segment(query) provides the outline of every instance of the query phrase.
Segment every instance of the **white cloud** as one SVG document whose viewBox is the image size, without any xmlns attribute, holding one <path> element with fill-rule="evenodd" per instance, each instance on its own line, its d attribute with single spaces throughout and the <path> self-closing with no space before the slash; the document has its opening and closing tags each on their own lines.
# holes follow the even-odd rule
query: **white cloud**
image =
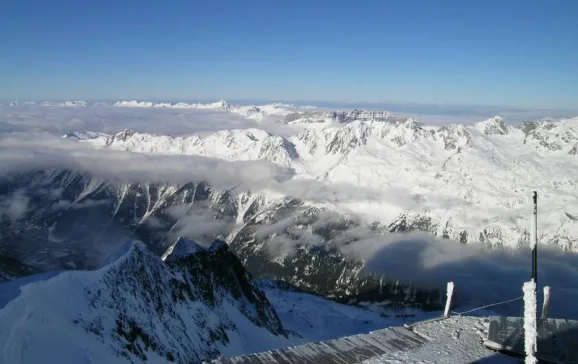
<svg viewBox="0 0 578 364">
<path fill-rule="evenodd" d="M 29 199 L 22 191 L 18 190 L 12 194 L 0 199 L 0 215 L 6 218 L 12 222 L 22 219 L 28 211 Z"/>
<path fill-rule="evenodd" d="M 29 170 L 59 168 L 92 173 L 96 176 L 118 182 L 141 181 L 183 183 L 194 181 L 206 181 L 220 189 L 228 189 L 244 183 L 258 188 L 278 184 L 290 178 L 293 173 L 289 170 L 264 161 L 230 162 L 213 158 L 194 156 L 163 156 L 107 150 L 97 150 L 92 147 L 50 136 L 26 134 L 12 134 L 0 136 L 0 176 Z"/>
<path fill-rule="evenodd" d="M 241 115 L 213 110 L 183 109 L 131 108 L 127 108 L 108 106 L 94 106 L 83 108 L 55 107 L 51 108 L 37 107 L 21 107 L 15 108 L 0 105 L 0 132 L 32 132 L 41 133 L 46 132 L 59 135 L 78 130 L 101 132 L 112 134 L 119 132 L 125 129 L 131 129 L 149 133 L 171 135 L 184 135 L 228 129 L 259 128 L 282 135 L 292 134 L 294 129 L 284 124 L 273 122 L 284 117 L 272 116 L 262 120 L 249 119 Z"/>
<path fill-rule="evenodd" d="M 213 205 L 208 209 L 201 205 L 196 205 L 178 205 L 168 208 L 166 212 L 179 221 L 171 229 L 169 238 L 174 241 L 179 237 L 184 237 L 192 240 L 204 246 L 209 246 L 218 235 L 226 235 L 231 229 L 235 222 L 232 217 L 222 216 L 218 215 L 214 209 L 218 209 L 218 205 Z"/>
</svg>

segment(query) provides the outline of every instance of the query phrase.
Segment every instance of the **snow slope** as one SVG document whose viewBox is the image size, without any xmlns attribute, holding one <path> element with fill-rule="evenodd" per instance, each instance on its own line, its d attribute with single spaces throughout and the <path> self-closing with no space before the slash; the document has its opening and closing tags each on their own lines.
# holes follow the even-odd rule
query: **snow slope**
<svg viewBox="0 0 578 364">
<path fill-rule="evenodd" d="M 158 363 L 199 361 L 216 357 L 220 354 L 231 355 L 264 350 L 287 345 L 299 339 L 285 331 L 266 298 L 253 284 L 237 259 L 228 250 L 226 244 L 217 244 L 208 249 L 203 249 L 190 242 L 181 242 L 192 246 L 193 254 L 180 254 L 166 264 L 139 243 L 128 244 L 113 262 L 97 271 L 73 271 L 32 276 L 1 285 L 0 324 L 3 333 L 0 337 L 0 362 L 17 364 L 47 362 L 70 363 L 119 363 L 149 361 Z"/>
<path fill-rule="evenodd" d="M 265 281 L 256 286 L 224 243 L 217 241 L 207 249 L 191 241 L 179 238 L 163 256 L 164 263 L 139 243 L 127 244 L 112 257 L 109 264 L 97 271 L 63 271 L 34 275 L 0 285 L 0 324 L 5 334 L 0 336 L 0 362 L 15 363 L 57 362 L 62 363 L 120 363 L 145 361 L 157 363 L 200 361 L 220 356 L 233 356 L 365 332 L 403 323 L 401 319 L 387 318 L 361 308 L 341 304 Z"/>
<path fill-rule="evenodd" d="M 356 306 L 342 304 L 328 300 L 323 297 L 280 286 L 276 281 L 260 281 L 258 285 L 265 293 L 286 329 L 297 333 L 308 341 L 323 341 L 345 336 L 368 332 L 391 326 L 398 326 L 408 322 L 423 319 L 439 313 L 425 313 L 421 312 L 411 318 L 396 317 L 395 312 L 391 311 L 391 317 Z"/>
</svg>

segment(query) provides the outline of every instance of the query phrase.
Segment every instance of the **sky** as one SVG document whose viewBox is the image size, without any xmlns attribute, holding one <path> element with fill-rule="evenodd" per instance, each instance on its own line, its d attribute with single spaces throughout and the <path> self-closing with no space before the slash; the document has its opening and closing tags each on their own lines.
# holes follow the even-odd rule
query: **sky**
<svg viewBox="0 0 578 364">
<path fill-rule="evenodd" d="M 208 1 L 71 1 L 3 1 L 0 22 L 0 99 L 86 99 L 210 100 L 215 99 L 271 100 L 314 100 L 330 102 L 383 102 L 446 105 L 503 105 L 526 108 L 578 109 L 578 2 L 574 0 L 540 1 L 536 0 L 482 1 L 445 0 L 385 1 Z"/>
</svg>

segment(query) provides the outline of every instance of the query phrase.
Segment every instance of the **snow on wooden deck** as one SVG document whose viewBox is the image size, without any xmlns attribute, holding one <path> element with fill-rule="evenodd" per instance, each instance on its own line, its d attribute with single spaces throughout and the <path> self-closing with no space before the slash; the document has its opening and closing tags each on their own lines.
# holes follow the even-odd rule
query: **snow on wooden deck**
<svg viewBox="0 0 578 364">
<path fill-rule="evenodd" d="M 326 364 L 351 364 L 355 363 L 372 364 L 398 364 L 402 363 L 439 364 L 462 364 L 479 362 L 501 364 L 519 363 L 518 359 L 505 356 L 483 346 L 481 342 L 483 337 L 487 336 L 488 318 L 462 316 L 423 321 L 408 327 L 393 327 L 364 334 L 351 336 L 322 342 L 316 342 L 293 347 L 231 358 L 223 358 L 213 361 L 214 364 L 285 364 L 313 363 Z"/>
<path fill-rule="evenodd" d="M 346 364 L 358 363 L 388 353 L 403 351 L 409 351 L 425 343 L 425 338 L 403 327 L 393 327 L 386 329 L 375 331 L 369 333 L 340 338 L 323 342 L 315 342 L 297 346 L 260 353 L 230 358 L 221 358 L 211 362 L 217 364 L 238 364 L 242 363 L 255 364 L 293 364 L 297 363 Z"/>
</svg>

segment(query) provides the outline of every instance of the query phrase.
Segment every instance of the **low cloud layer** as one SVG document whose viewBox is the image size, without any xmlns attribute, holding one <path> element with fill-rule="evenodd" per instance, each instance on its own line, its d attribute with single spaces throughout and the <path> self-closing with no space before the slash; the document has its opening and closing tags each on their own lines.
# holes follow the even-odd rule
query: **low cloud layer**
<svg viewBox="0 0 578 364">
<path fill-rule="evenodd" d="M 218 237 L 224 239 L 226 233 L 232 229 L 235 222 L 232 217 L 218 215 L 214 209 L 219 209 L 219 205 L 214 205 L 207 209 L 203 206 L 195 205 L 177 205 L 168 209 L 168 214 L 178 221 L 170 230 L 168 238 L 173 241 L 180 237 L 184 237 L 192 240 L 203 246 L 208 246 Z"/>
<path fill-rule="evenodd" d="M 97 150 L 89 146 L 59 138 L 58 134 L 80 129 L 107 132 L 116 132 L 128 127 L 143 131 L 168 134 L 183 134 L 227 128 L 254 127 L 256 122 L 244 120 L 224 114 L 211 117 L 211 122 L 187 112 L 161 110 L 108 108 L 100 108 L 44 110 L 40 108 L 22 112 L 5 108 L 0 123 L 0 178 L 31 170 L 59 168 L 90 173 L 98 177 L 117 182 L 129 182 L 136 181 L 184 183 L 192 181 L 206 181 L 220 190 L 240 187 L 256 192 L 264 190 L 324 204 L 383 200 L 408 210 L 420 203 L 414 197 L 396 189 L 378 191 L 347 184 L 326 185 L 314 180 L 294 179 L 293 171 L 264 161 L 233 162 L 198 156 L 165 156 L 107 150 Z M 423 234 L 391 234 L 379 236 L 369 229 L 361 227 L 349 229 L 334 238 L 334 243 L 347 256 L 366 260 L 369 271 L 392 278 L 432 287 L 444 286 L 447 281 L 455 281 L 459 295 L 471 305 L 481 305 L 521 296 L 521 283 L 530 277 L 530 254 L 528 248 L 517 251 L 501 250 L 487 250 L 477 245 L 465 245 L 452 241 L 442 241 Z M 552 315 L 578 318 L 578 310 L 573 303 L 578 299 L 578 260 L 576 255 L 540 247 L 539 283 L 553 286 Z M 180 210 L 171 211 L 181 219 L 170 233 L 201 240 L 231 228 L 232 221 L 214 219 L 210 212 L 185 208 Z M 295 240 L 278 233 L 271 241 L 271 250 L 290 255 L 297 244 L 306 241 L 314 245 L 324 242 L 309 230 L 294 230 Z M 27 214 L 29 202 L 26 196 L 17 192 L 0 200 L 0 213 L 4 219 L 17 220 Z M 291 228 L 292 220 L 286 220 L 257 232 L 264 237 Z M 326 224 L 337 217 L 328 214 L 314 224 Z M 521 306 L 517 304 L 508 306 L 512 315 Z M 120 231 L 119 236 L 129 236 L 130 232 Z M 446 201 L 448 209 L 454 202 Z M 159 223 L 151 219 L 148 224 Z"/>
<path fill-rule="evenodd" d="M 293 174 L 290 170 L 263 161 L 231 162 L 212 158 L 196 156 L 164 156 L 108 150 L 97 150 L 89 146 L 46 135 L 34 135 L 26 134 L 0 136 L 0 175 L 7 175 L 24 171 L 58 168 L 86 172 L 117 182 L 139 181 L 183 183 L 204 180 L 219 188 L 225 189 L 234 187 L 240 183 L 246 183 L 256 186 L 274 185 L 290 178 Z"/>
<path fill-rule="evenodd" d="M 416 204 L 412 196 L 392 190 L 385 189 L 380 191 L 345 183 L 328 185 L 315 180 L 293 178 L 294 174 L 293 170 L 264 161 L 229 161 L 209 157 L 185 155 L 153 155 L 105 149 L 96 149 L 88 145 L 67 140 L 44 133 L 12 133 L 0 135 L 0 177 L 27 171 L 54 169 L 63 169 L 89 173 L 97 177 L 119 183 L 136 181 L 163 182 L 179 184 L 206 181 L 219 190 L 238 188 L 257 192 L 265 190 L 285 196 L 290 196 L 307 201 L 328 204 L 386 199 L 390 203 L 408 208 Z"/>
<path fill-rule="evenodd" d="M 503 301 L 521 296 L 522 283 L 530 279 L 531 271 L 531 251 L 527 247 L 517 250 L 497 248 L 490 249 L 481 244 L 463 244 L 447 239 L 439 239 L 422 232 L 398 233 L 380 232 L 367 226 L 357 225 L 343 230 L 339 227 L 333 234 L 330 244 L 348 257 L 366 262 L 366 270 L 372 274 L 403 282 L 411 282 L 415 286 L 426 289 L 436 288 L 444 290 L 448 281 L 456 282 L 458 311 Z M 578 318 L 578 306 L 573 304 L 578 298 L 578 254 L 562 251 L 555 247 L 539 246 L 539 288 L 548 285 L 552 287 L 553 297 L 551 305 L 551 317 Z M 316 221 L 304 229 L 299 228 L 299 220 L 293 216 L 260 228 L 255 235 L 259 238 L 268 239 L 267 251 L 273 258 L 293 255 L 300 244 L 323 246 L 328 243 L 327 237 L 323 238 L 314 233 L 317 229 L 333 225 L 343 227 L 343 216 L 330 212 L 318 214 Z M 495 312 L 511 315 L 521 315 L 522 301 L 491 308 Z"/>
<path fill-rule="evenodd" d="M 376 237 L 358 241 L 353 244 L 340 248 L 348 255 L 357 256 L 366 260 L 369 271 L 405 281 L 411 281 L 424 287 L 445 287 L 445 283 L 451 281 L 456 282 L 456 288 L 462 303 L 472 308 L 521 296 L 522 283 L 531 278 L 531 252 L 528 247 L 517 250 L 497 249 L 489 249 L 477 244 L 464 245 L 454 241 L 437 239 L 421 233 L 412 234 L 390 234 L 384 237 Z M 578 319 L 578 306 L 572 303 L 578 299 L 578 254 L 566 252 L 545 246 L 539 246 L 538 281 L 540 287 L 547 285 L 552 287 L 551 317 L 570 317 Z M 521 315 L 522 301 L 510 304 L 496 307 L 491 309 L 507 314 Z"/>
<path fill-rule="evenodd" d="M 24 217 L 28 210 L 29 198 L 21 191 L 17 191 L 9 195 L 4 197 L 0 197 L 0 221 L 2 217 L 12 222 L 14 222 Z"/>
<path fill-rule="evenodd" d="M 33 132 L 40 133 L 44 132 L 59 135 L 79 130 L 101 132 L 112 134 L 117 133 L 125 129 L 131 129 L 143 132 L 176 136 L 230 129 L 259 128 L 282 135 L 292 134 L 293 129 L 288 125 L 273 122 L 283 117 L 271 117 L 262 121 L 250 119 L 236 114 L 212 110 L 184 109 L 130 108 L 107 106 L 94 106 L 82 108 L 68 107 L 50 107 L 32 106 L 10 107 L 0 105 L 0 133 L 7 132 Z"/>
</svg>

